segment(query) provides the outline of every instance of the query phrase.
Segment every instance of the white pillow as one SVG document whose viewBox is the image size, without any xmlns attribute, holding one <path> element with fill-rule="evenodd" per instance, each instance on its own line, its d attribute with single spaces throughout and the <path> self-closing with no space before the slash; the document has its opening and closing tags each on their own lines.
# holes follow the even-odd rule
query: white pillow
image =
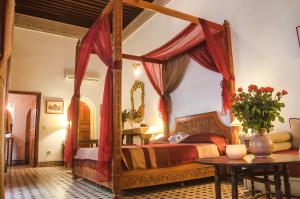
<svg viewBox="0 0 300 199">
<path fill-rule="evenodd" d="M 168 140 L 171 144 L 174 143 L 178 143 L 183 140 L 187 137 L 189 136 L 189 135 L 183 132 L 179 132 L 175 134 L 170 136 L 168 139 Z"/>
</svg>

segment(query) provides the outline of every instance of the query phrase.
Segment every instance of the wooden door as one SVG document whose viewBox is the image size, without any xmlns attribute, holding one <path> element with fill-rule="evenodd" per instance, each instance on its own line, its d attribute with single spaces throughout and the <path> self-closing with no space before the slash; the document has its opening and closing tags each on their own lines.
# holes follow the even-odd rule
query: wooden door
<svg viewBox="0 0 300 199">
<path fill-rule="evenodd" d="M 25 143 L 25 164 L 29 164 L 30 154 L 30 145 L 29 147 L 30 139 L 30 131 L 31 125 L 30 127 L 31 121 L 31 110 L 29 110 L 27 114 L 26 121 L 26 128 Z"/>
<path fill-rule="evenodd" d="M 90 132 L 90 110 L 87 104 L 81 101 L 80 100 L 79 117 L 79 133 L 78 140 L 89 140 L 91 139 Z"/>
</svg>

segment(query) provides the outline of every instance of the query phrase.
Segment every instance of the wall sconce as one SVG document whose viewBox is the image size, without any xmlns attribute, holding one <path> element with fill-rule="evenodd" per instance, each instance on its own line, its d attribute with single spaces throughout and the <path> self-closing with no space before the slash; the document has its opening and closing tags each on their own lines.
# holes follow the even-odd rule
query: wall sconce
<svg viewBox="0 0 300 199">
<path fill-rule="evenodd" d="M 134 76 L 138 78 L 139 77 L 141 73 L 140 62 L 136 63 L 135 62 L 132 66 L 134 69 Z"/>
</svg>

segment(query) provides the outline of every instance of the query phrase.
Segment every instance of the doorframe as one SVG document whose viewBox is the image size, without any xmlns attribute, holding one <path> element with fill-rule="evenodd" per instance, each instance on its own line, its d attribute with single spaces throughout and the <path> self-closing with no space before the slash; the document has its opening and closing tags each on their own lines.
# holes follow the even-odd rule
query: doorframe
<svg viewBox="0 0 300 199">
<path fill-rule="evenodd" d="M 23 91 L 9 90 L 8 94 L 13 94 L 30 95 L 35 95 L 36 97 L 36 114 L 35 131 L 35 135 L 34 152 L 34 163 L 33 167 L 37 167 L 38 160 L 38 156 L 39 132 L 40 119 L 41 107 L 41 92 L 37 92 Z"/>
</svg>

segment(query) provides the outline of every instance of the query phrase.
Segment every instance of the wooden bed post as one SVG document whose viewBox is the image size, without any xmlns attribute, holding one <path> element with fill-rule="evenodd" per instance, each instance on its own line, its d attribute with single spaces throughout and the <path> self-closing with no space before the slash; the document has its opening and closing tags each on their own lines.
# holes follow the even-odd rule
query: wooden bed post
<svg viewBox="0 0 300 199">
<path fill-rule="evenodd" d="M 227 46 L 228 67 L 229 66 L 231 80 L 230 81 L 230 85 L 231 93 L 234 93 L 235 91 L 235 85 L 234 72 L 233 59 L 232 50 L 231 35 L 229 22 L 226 19 L 223 24 L 226 32 Z M 234 143 L 238 143 L 239 142 L 238 139 L 238 129 L 235 127 L 231 127 L 232 138 L 232 142 Z M 234 118 L 231 110 L 230 112 L 230 120 L 231 122 L 235 119 Z"/>
<path fill-rule="evenodd" d="M 76 106 L 77 108 L 75 113 L 76 115 L 76 119 L 74 124 L 73 127 L 75 127 L 76 131 L 76 132 L 73 136 L 73 146 L 72 163 L 72 177 L 75 178 L 76 178 L 75 171 L 75 165 L 74 167 L 75 161 L 75 157 L 78 146 L 78 142 L 79 122 L 79 110 L 80 100 L 80 96 L 74 96 L 77 98 L 76 102 Z M 75 72 L 76 74 L 77 66 L 77 61 L 79 50 L 81 44 L 81 40 L 79 39 L 76 46 L 75 66 Z M 75 79 L 74 81 L 74 87 L 75 85 Z M 73 120 L 72 122 L 74 122 Z"/>
<path fill-rule="evenodd" d="M 122 198 L 121 179 L 121 143 L 122 139 L 121 130 L 121 103 L 122 71 L 122 24 L 122 20 L 123 5 L 122 0 L 113 0 L 113 59 L 115 66 L 113 70 L 113 149 L 112 153 L 113 157 L 112 161 L 113 171 L 113 198 L 116 199 Z"/>
</svg>

